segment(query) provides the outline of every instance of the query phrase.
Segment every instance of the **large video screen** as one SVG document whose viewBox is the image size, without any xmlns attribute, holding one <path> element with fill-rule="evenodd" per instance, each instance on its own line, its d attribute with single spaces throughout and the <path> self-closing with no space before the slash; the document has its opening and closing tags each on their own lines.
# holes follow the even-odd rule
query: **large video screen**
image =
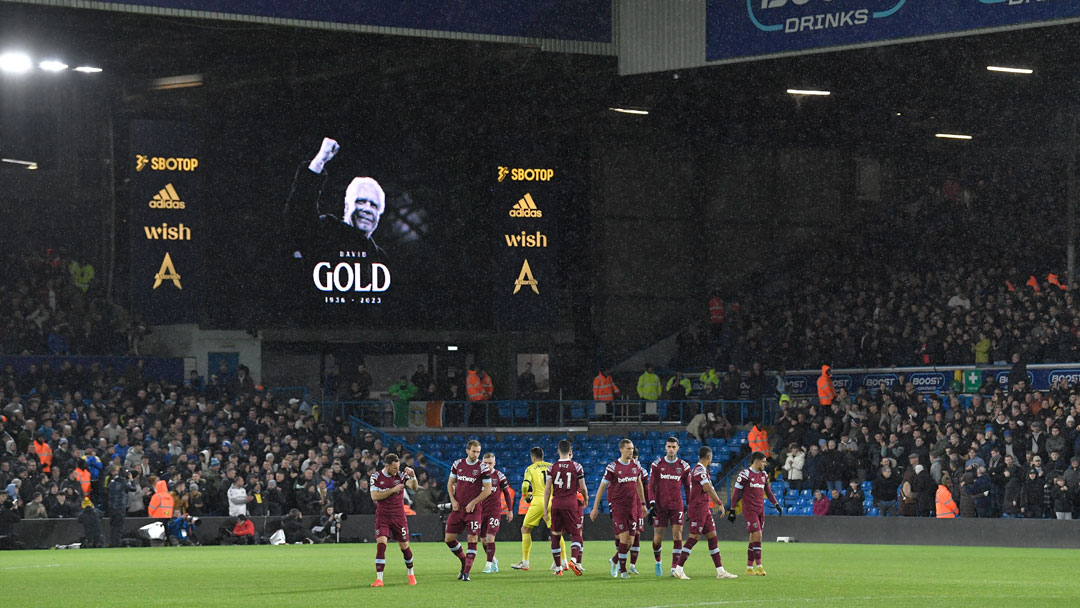
<svg viewBox="0 0 1080 608">
<path fill-rule="evenodd" d="M 564 286 L 557 270 L 560 238 L 556 228 L 580 161 L 554 129 L 543 131 L 501 122 L 486 111 L 482 94 L 451 96 L 430 81 L 398 85 L 389 78 L 380 84 L 339 81 L 312 89 L 311 95 L 262 101 L 246 108 L 225 104 L 212 119 L 205 136 L 209 141 L 200 164 L 209 198 L 204 217 L 209 235 L 206 264 L 208 315 L 222 317 L 228 311 L 252 327 L 287 325 L 315 326 L 460 328 L 546 326 L 554 319 L 557 293 Z M 513 113 L 513 106 L 498 104 L 493 111 Z"/>
</svg>

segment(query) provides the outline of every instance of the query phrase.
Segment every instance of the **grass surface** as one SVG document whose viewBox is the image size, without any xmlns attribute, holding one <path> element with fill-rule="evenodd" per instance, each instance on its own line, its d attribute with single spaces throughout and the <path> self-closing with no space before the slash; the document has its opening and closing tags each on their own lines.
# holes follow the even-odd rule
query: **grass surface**
<svg viewBox="0 0 1080 608">
<path fill-rule="evenodd" d="M 768 577 L 744 577 L 746 543 L 720 543 L 726 567 L 741 577 L 731 581 L 717 580 L 705 543 L 699 543 L 685 569 L 692 581 L 654 577 L 651 548 L 643 545 L 639 565 L 642 574 L 630 580 L 611 579 L 607 562 L 614 544 L 600 541 L 585 543 L 585 576 L 551 577 L 547 543 L 533 543 L 533 571 L 512 571 L 509 566 L 520 559 L 520 542 L 499 544 L 500 574 L 483 574 L 483 560 L 476 563 L 470 584 L 455 581 L 459 563 L 441 543 L 413 543 L 418 586 L 409 588 L 397 545 L 388 546 L 385 588 L 374 589 L 374 544 L 283 546 L 162 548 L 0 552 L 0 593 L 6 606 L 37 606 L 45 597 L 52 606 L 305 606 L 382 606 L 419 608 L 479 606 L 505 608 L 610 606 L 614 607 L 801 606 L 1075 606 L 1080 605 L 1080 552 L 1070 550 L 816 544 L 765 544 L 763 558 Z M 670 542 L 664 542 L 665 574 L 670 554 Z"/>
</svg>

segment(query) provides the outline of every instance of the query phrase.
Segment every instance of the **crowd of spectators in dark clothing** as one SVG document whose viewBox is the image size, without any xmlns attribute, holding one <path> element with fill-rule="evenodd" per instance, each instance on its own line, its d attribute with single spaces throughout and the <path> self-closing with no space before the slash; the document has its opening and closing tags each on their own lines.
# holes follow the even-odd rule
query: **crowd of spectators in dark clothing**
<svg viewBox="0 0 1080 608">
<path fill-rule="evenodd" d="M 917 393 L 910 382 L 873 394 L 863 389 L 853 396 L 841 389 L 832 405 L 823 407 L 807 399 L 791 405 L 783 402 L 773 436 L 778 448 L 777 467 L 792 488 L 822 490 L 822 509 L 831 514 L 862 514 L 862 506 L 869 501 L 884 515 L 934 516 L 937 487 L 946 484 L 963 517 L 1071 518 L 1080 515 L 1080 391 L 1060 381 L 1048 392 L 1030 391 L 1020 382 L 1007 391 L 991 386 L 970 398 L 970 404 L 954 393 L 944 397 Z M 871 502 L 859 492 L 865 489 L 864 482 L 869 482 Z"/>
<path fill-rule="evenodd" d="M 138 355 L 142 339 L 148 334 L 148 328 L 139 316 L 108 302 L 104 296 L 103 282 L 94 276 L 93 266 L 79 262 L 58 251 L 50 250 L 42 254 L 8 255 L 4 261 L 4 271 L 0 275 L 0 354 L 33 355 Z"/>
<path fill-rule="evenodd" d="M 806 281 L 767 297 L 742 297 L 724 302 L 724 315 L 715 314 L 696 329 L 686 328 L 677 337 L 676 369 L 726 367 L 729 363 L 746 370 L 754 360 L 762 362 L 767 369 L 813 369 L 825 360 L 837 368 L 1003 363 L 1012 352 L 1022 351 L 1029 363 L 1080 361 L 1080 304 L 1070 291 L 1059 288 L 1065 281 L 1047 273 L 1032 281 L 1039 291 L 1027 284 L 1029 277 L 1015 270 L 962 266 L 936 272 L 862 272 L 824 282 Z"/>
<path fill-rule="evenodd" d="M 417 512 L 437 513 L 435 505 L 442 501 L 443 471 L 428 472 L 426 457 L 410 454 L 400 445 L 386 446 L 372 432 L 356 437 L 340 419 L 320 419 L 319 405 L 299 397 L 287 398 L 257 390 L 242 367 L 217 390 L 200 386 L 197 378 L 179 385 L 140 376 L 138 367 L 124 370 L 34 370 L 42 378 L 17 377 L 9 369 L 0 375 L 0 404 L 4 418 L 0 425 L 0 484 L 9 512 L 14 498 L 21 517 L 76 517 L 87 504 L 103 511 L 108 508 L 110 483 L 129 475 L 136 491 L 125 494 L 127 516 L 146 516 L 152 490 L 159 479 L 166 481 L 178 512 L 192 515 L 253 516 L 282 516 L 297 508 L 302 515 L 351 514 L 375 513 L 368 489 L 369 478 L 392 450 L 401 456 L 404 465 L 415 468 L 421 487 L 405 499 Z M 25 399 L 20 388 L 28 385 L 42 389 Z M 88 492 L 79 477 L 81 471 L 89 471 Z"/>
</svg>

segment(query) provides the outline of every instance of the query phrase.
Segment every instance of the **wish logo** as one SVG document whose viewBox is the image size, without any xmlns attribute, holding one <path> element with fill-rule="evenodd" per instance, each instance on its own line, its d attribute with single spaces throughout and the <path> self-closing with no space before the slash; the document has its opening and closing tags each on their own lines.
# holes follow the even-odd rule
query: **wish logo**
<svg viewBox="0 0 1080 608">
<path fill-rule="evenodd" d="M 905 4 L 907 0 L 746 0 L 749 18 L 757 29 L 766 32 L 782 32 L 788 34 L 868 25 L 872 20 L 888 18 L 897 13 Z"/>
</svg>

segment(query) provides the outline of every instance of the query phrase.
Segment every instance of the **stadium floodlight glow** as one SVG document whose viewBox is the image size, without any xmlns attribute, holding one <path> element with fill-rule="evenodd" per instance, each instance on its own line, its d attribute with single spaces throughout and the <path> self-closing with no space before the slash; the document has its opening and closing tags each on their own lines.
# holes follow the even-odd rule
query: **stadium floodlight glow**
<svg viewBox="0 0 1080 608">
<path fill-rule="evenodd" d="M 447 347 L 447 351 L 458 351 L 458 346 L 454 345 L 448 345 Z"/>
<path fill-rule="evenodd" d="M 32 69 L 33 65 L 31 59 L 27 54 L 19 52 L 7 52 L 0 55 L 0 71 L 11 73 L 24 73 Z"/>
<path fill-rule="evenodd" d="M 609 107 L 608 109 L 614 112 L 633 115 L 648 115 L 649 111 L 644 109 L 624 107 Z"/>
<path fill-rule="evenodd" d="M 19 165 L 23 166 L 30 170 L 34 170 L 38 169 L 38 164 L 34 161 L 28 161 L 15 159 L 5 158 L 1 158 L 0 162 Z"/>
<path fill-rule="evenodd" d="M 103 71 L 101 67 L 85 66 L 79 66 L 75 68 L 74 67 L 74 71 L 84 73 L 99 73 Z"/>
<path fill-rule="evenodd" d="M 791 95 L 821 96 L 827 96 L 832 95 L 830 91 L 823 90 L 803 89 L 787 89 L 786 92 Z"/>
<path fill-rule="evenodd" d="M 996 66 L 987 66 L 987 71 L 1015 74 L 1020 74 L 1029 75 L 1033 73 L 1033 69 L 1025 68 L 1020 68 Z"/>
<path fill-rule="evenodd" d="M 58 72 L 66 70 L 69 66 L 61 61 L 55 60 L 46 60 L 41 62 L 37 65 L 41 70 L 52 72 Z"/>
<path fill-rule="evenodd" d="M 940 133 L 936 133 L 935 137 L 939 138 L 948 139 L 971 140 L 973 136 L 962 134 Z"/>
</svg>

